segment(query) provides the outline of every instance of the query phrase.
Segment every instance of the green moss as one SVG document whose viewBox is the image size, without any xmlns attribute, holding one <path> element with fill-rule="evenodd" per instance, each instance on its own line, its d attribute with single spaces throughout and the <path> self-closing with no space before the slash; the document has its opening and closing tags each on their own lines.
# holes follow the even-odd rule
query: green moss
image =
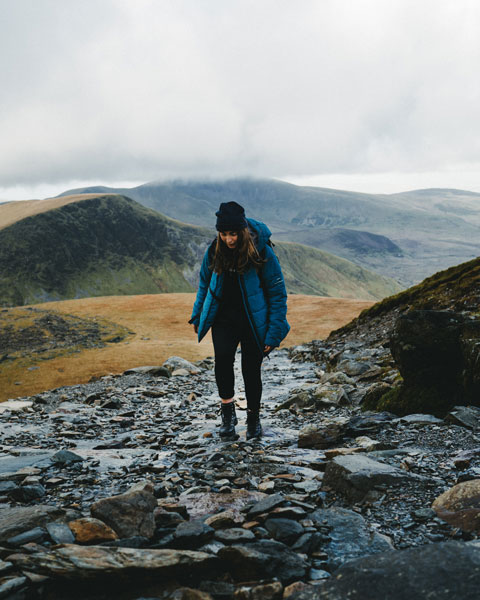
<svg viewBox="0 0 480 600">
<path fill-rule="evenodd" d="M 382 411 L 388 411 L 400 416 L 416 413 L 429 414 L 442 418 L 456 405 L 457 395 L 454 390 L 447 390 L 445 386 L 433 387 L 426 387 L 419 385 L 411 385 L 400 384 L 392 389 L 375 401 L 364 402 L 363 406 L 363 410 Z"/>
</svg>

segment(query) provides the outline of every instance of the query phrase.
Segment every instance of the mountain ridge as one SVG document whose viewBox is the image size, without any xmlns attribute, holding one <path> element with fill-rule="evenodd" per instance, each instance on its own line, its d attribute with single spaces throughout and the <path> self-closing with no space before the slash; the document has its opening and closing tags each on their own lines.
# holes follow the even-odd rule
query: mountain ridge
<svg viewBox="0 0 480 600">
<path fill-rule="evenodd" d="M 0 296 L 2 305 L 20 305 L 55 300 L 93 296 L 195 291 L 198 283 L 198 274 L 205 249 L 215 235 L 212 230 L 179 222 L 120 195 L 108 194 L 91 194 L 86 197 L 72 196 L 65 202 L 58 200 L 59 207 L 47 201 L 48 210 L 41 212 L 41 206 L 24 204 L 23 209 L 31 209 L 34 214 L 26 215 L 0 231 Z M 396 282 L 369 272 L 347 261 L 309 247 L 293 244 L 284 247 L 280 242 L 275 248 L 282 257 L 287 289 L 291 292 L 375 300 L 397 291 L 401 288 Z"/>
<path fill-rule="evenodd" d="M 268 223 L 273 232 L 281 239 L 311 245 L 351 260 L 364 267 L 397 280 L 405 287 L 415 284 L 438 271 L 473 258 L 480 254 L 480 194 L 455 192 L 458 202 L 452 202 L 452 190 L 443 191 L 425 205 L 425 199 L 438 192 L 421 192 L 422 203 L 417 192 L 393 194 L 371 194 L 305 186 L 300 186 L 276 180 L 235 178 L 221 181 L 191 181 L 151 182 L 133 188 L 117 190 L 143 204 L 182 221 L 209 227 L 220 202 L 235 200 L 244 206 L 248 215 Z M 325 233 L 336 229 L 349 230 L 383 236 L 400 249 L 400 253 L 385 253 L 381 251 L 376 255 L 351 252 L 346 244 L 333 243 Z M 310 232 L 318 234 L 319 242 L 312 244 Z M 90 191 L 97 189 L 91 187 L 81 191 Z"/>
</svg>

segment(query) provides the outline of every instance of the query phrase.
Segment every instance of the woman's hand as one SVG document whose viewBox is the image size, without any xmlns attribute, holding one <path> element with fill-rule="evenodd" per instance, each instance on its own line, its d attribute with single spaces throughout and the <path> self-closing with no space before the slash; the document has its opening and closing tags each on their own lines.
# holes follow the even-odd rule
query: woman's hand
<svg viewBox="0 0 480 600">
<path fill-rule="evenodd" d="M 264 354 L 266 355 L 270 353 L 273 349 L 273 346 L 265 345 L 264 348 Z"/>
<path fill-rule="evenodd" d="M 194 324 L 194 331 L 197 335 L 198 333 L 198 325 Z"/>
</svg>

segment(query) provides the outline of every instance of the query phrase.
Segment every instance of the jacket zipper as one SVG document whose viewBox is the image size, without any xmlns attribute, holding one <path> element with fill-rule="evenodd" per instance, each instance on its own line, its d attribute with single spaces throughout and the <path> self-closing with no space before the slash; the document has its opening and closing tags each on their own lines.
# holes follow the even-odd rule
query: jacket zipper
<svg viewBox="0 0 480 600">
<path fill-rule="evenodd" d="M 263 355 L 263 349 L 261 346 L 255 326 L 250 312 L 250 308 L 246 299 L 246 293 L 245 284 L 243 276 L 239 274 L 238 276 L 242 295 L 242 298 L 248 319 L 254 335 L 256 342 L 261 354 Z"/>
</svg>

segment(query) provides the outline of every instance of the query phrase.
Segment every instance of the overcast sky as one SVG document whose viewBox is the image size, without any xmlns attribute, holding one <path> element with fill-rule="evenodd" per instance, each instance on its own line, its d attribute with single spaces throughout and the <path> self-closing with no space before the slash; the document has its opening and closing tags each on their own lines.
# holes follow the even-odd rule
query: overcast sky
<svg viewBox="0 0 480 600">
<path fill-rule="evenodd" d="M 374 192 L 391 192 L 422 187 L 454 187 L 480 191 L 480 2 L 473 0 L 0 0 L 0 200 L 54 195 L 76 184 L 137 184 L 156 179 L 243 176 L 273 177 L 298 183 Z"/>
</svg>

